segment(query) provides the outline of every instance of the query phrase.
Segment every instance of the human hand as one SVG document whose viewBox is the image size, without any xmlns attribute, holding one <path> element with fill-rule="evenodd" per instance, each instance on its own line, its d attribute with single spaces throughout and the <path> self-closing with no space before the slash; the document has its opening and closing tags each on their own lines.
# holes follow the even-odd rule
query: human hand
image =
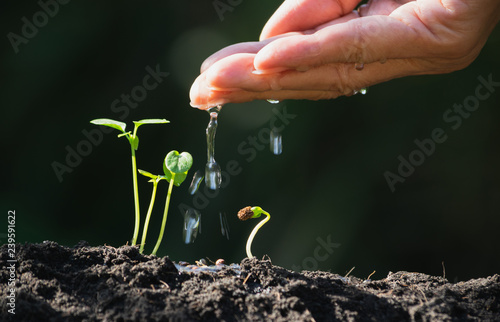
<svg viewBox="0 0 500 322">
<path fill-rule="evenodd" d="M 373 0 L 352 12 L 359 0 L 310 0 L 294 1 L 286 0 L 265 25 L 259 42 L 241 43 L 227 47 L 212 55 L 202 64 L 200 76 L 195 80 L 190 91 L 191 105 L 202 109 L 231 102 L 244 102 L 259 99 L 307 99 L 314 100 L 335 98 L 342 95 L 351 95 L 356 90 L 392 79 L 410 75 L 446 73 L 465 68 L 475 59 L 500 18 L 500 0 L 424 0 L 418 1 L 398 0 Z"/>
</svg>

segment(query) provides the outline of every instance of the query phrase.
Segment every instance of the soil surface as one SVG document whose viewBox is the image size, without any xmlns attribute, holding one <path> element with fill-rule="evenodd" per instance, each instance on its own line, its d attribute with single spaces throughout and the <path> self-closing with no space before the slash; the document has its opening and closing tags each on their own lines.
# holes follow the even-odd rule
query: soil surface
<svg viewBox="0 0 500 322">
<path fill-rule="evenodd" d="M 154 321 L 158 320 L 189 321 L 193 320 L 218 321 L 250 320 L 257 321 L 500 321 L 500 275 L 452 284 L 444 278 L 409 272 L 390 273 L 383 280 L 365 280 L 318 271 L 298 273 L 273 265 L 270 260 L 245 259 L 238 265 L 229 266 L 221 265 L 206 269 L 182 267 L 179 272 L 174 263 L 166 257 L 140 255 L 136 247 L 124 246 L 117 248 L 107 246 L 91 247 L 83 241 L 71 249 L 52 242 L 16 245 L 15 262 L 10 262 L 7 244 L 1 247 L 0 321 Z"/>
</svg>

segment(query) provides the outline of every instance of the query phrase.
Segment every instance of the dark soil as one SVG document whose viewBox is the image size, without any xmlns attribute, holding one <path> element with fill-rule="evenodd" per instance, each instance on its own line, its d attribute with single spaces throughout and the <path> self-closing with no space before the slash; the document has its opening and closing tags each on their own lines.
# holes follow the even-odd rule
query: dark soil
<svg viewBox="0 0 500 322">
<path fill-rule="evenodd" d="M 225 266 L 215 272 L 179 272 L 169 258 L 141 255 L 135 247 L 125 246 L 118 248 L 104 246 L 92 248 L 83 242 L 71 249 L 52 242 L 39 244 L 16 245 L 15 264 L 15 315 L 8 313 L 11 291 L 8 285 L 10 276 L 7 245 L 1 246 L 1 316 L 0 321 L 95 321 L 218 320 L 334 321 L 500 321 L 500 275 L 452 284 L 444 278 L 409 272 L 390 273 L 383 280 L 365 280 L 318 271 L 298 273 L 273 265 L 269 260 L 245 259 L 241 262 L 239 271 Z"/>
</svg>

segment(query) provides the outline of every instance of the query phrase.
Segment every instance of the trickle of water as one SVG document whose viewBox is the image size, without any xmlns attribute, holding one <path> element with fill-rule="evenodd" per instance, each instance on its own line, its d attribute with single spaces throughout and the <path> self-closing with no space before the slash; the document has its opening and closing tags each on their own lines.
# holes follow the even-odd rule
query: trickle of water
<svg viewBox="0 0 500 322">
<path fill-rule="evenodd" d="M 226 214 L 222 212 L 219 213 L 220 218 L 221 230 L 222 235 L 225 236 L 229 241 L 229 226 L 227 220 Z"/>
<path fill-rule="evenodd" d="M 272 104 L 277 104 L 281 102 L 278 100 L 271 99 L 267 99 L 267 103 L 268 102 Z"/>
<path fill-rule="evenodd" d="M 355 69 L 360 71 L 364 69 L 364 63 L 355 63 Z"/>
<path fill-rule="evenodd" d="M 220 167 L 215 160 L 215 136 L 218 123 L 218 114 L 221 110 L 221 106 L 213 107 L 208 110 L 210 116 L 210 120 L 206 130 L 207 142 L 207 163 L 205 169 L 205 182 L 208 188 L 213 190 L 217 190 L 220 186 L 221 182 L 221 171 Z"/>
<path fill-rule="evenodd" d="M 222 179 L 221 174 L 221 169 L 217 162 L 213 161 L 214 162 L 207 162 L 205 169 L 205 182 L 208 188 L 212 190 L 216 190 L 220 187 Z"/>
<path fill-rule="evenodd" d="M 282 152 L 282 136 L 281 132 L 276 129 L 278 128 L 273 128 L 270 133 L 270 149 L 272 153 L 276 155 L 280 155 Z"/>
<path fill-rule="evenodd" d="M 184 213 L 184 222 L 183 239 L 186 245 L 194 242 L 199 232 L 201 235 L 201 213 L 194 209 L 190 208 Z"/>
<path fill-rule="evenodd" d="M 200 184 L 204 177 L 203 173 L 201 170 L 197 170 L 193 176 L 193 178 L 189 188 L 188 191 L 191 195 L 194 195 L 197 191 L 200 185 Z"/>
</svg>

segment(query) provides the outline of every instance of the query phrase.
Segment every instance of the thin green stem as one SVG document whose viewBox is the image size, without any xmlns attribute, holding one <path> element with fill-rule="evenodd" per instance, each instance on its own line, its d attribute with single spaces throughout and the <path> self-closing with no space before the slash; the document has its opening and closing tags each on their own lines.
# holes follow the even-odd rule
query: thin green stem
<svg viewBox="0 0 500 322">
<path fill-rule="evenodd" d="M 151 255 L 155 255 L 159 248 L 162 240 L 165 228 L 168 212 L 171 195 L 174 184 L 175 177 L 175 173 L 172 173 L 172 174 L 167 195 L 166 200 L 164 211 L 164 215 L 163 217 L 162 224 L 159 237 L 154 249 Z"/>
<path fill-rule="evenodd" d="M 135 222 L 134 233 L 132 241 L 132 246 L 136 245 L 139 232 L 140 220 L 140 215 L 139 196 L 138 192 L 137 173 L 135 150 L 133 146 L 131 146 L 132 160 L 133 183 L 134 190 L 135 212 Z"/>
<path fill-rule="evenodd" d="M 262 213 L 263 213 L 267 216 L 262 221 L 258 223 L 252 231 L 247 241 L 246 248 L 247 257 L 249 258 L 253 258 L 254 257 L 251 252 L 251 245 L 255 236 L 257 232 L 270 218 L 270 214 L 267 212 L 263 210 L 262 209 Z"/>
<path fill-rule="evenodd" d="M 143 253 L 145 245 L 148 228 L 149 223 L 153 208 L 154 205 L 157 188 L 158 182 L 160 182 L 157 179 L 153 180 L 153 190 L 151 199 L 147 215 L 146 217 L 144 226 L 143 231 L 142 239 L 140 247 L 140 253 Z"/>
</svg>

